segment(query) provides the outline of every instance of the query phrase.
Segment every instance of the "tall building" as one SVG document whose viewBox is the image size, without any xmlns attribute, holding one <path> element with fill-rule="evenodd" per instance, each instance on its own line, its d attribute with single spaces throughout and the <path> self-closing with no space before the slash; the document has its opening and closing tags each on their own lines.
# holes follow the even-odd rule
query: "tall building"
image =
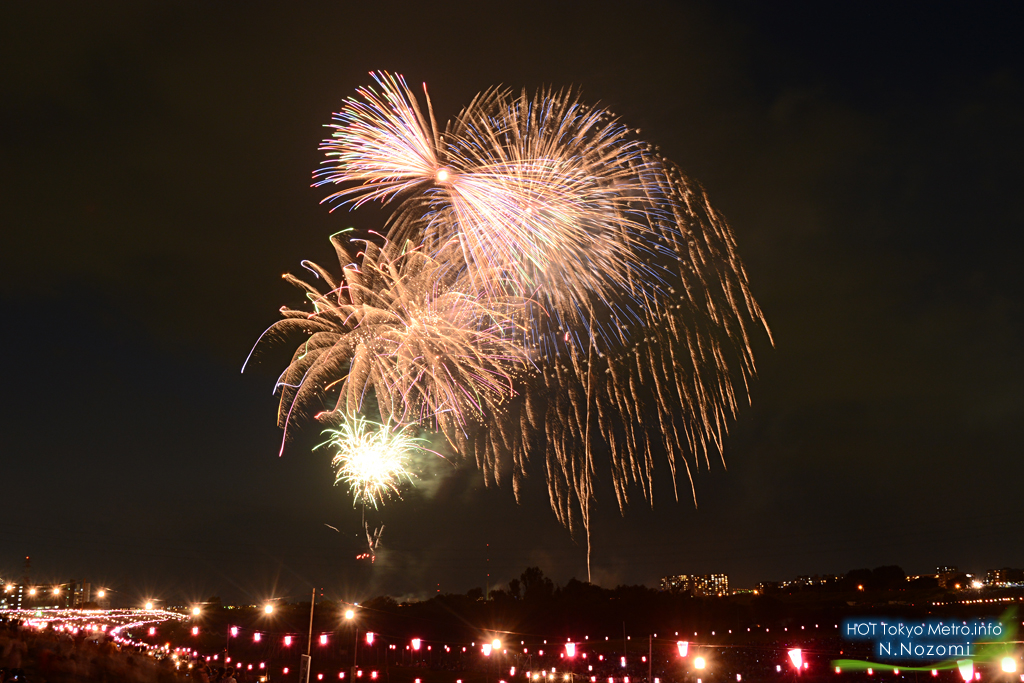
<svg viewBox="0 0 1024 683">
<path fill-rule="evenodd" d="M 681 574 L 663 577 L 660 582 L 662 590 L 685 592 L 689 592 L 696 596 L 724 596 L 729 594 L 727 574 L 713 574 L 697 575 Z"/>
<path fill-rule="evenodd" d="M 728 577 L 726 574 L 711 574 L 702 576 L 696 586 L 696 593 L 704 595 L 725 596 L 729 594 Z"/>
<path fill-rule="evenodd" d="M 986 574 L 986 579 L 985 583 L 991 586 L 1016 586 L 1024 584 L 1024 570 L 1020 569 L 1003 568 L 989 570 Z"/>
<path fill-rule="evenodd" d="M 0 580 L 0 609 L 77 608 L 91 600 L 91 584 L 73 579 L 65 583 L 40 585 L 32 585 L 30 576 L 31 568 L 30 558 L 26 557 L 21 581 L 7 580 Z"/>
<path fill-rule="evenodd" d="M 692 577 L 689 575 L 683 574 L 663 577 L 660 582 L 661 590 L 683 592 L 692 590 Z"/>
<path fill-rule="evenodd" d="M 0 593 L 0 608 L 5 609 L 21 609 L 25 591 L 25 586 L 20 583 L 16 584 L 10 581 L 4 581 L 3 586 L 2 593 Z"/>
</svg>

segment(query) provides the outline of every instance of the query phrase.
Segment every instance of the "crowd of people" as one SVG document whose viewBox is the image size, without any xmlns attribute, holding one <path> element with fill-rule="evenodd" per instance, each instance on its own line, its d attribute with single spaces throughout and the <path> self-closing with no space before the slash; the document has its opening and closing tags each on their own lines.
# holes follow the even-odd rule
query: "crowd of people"
<svg viewBox="0 0 1024 683">
<path fill-rule="evenodd" d="M 65 631 L 30 629 L 17 620 L 0 617 L 0 683 L 16 682 L 39 683 L 77 683 L 85 681 L 100 683 L 179 683 L 188 680 L 204 683 L 255 683 L 255 679 L 243 671 L 235 672 L 231 667 L 213 668 L 203 661 L 178 665 L 170 656 L 153 656 L 138 648 L 118 645 L 106 635 L 89 634 L 73 635 Z"/>
</svg>

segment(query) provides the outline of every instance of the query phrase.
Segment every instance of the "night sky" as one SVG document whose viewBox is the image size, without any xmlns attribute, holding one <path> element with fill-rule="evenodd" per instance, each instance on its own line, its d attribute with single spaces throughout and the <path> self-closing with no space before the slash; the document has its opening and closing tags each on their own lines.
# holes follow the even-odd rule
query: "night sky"
<svg viewBox="0 0 1024 683">
<path fill-rule="evenodd" d="M 730 223 L 776 344 L 758 338 L 759 379 L 729 434 L 724 458 L 696 474 L 697 500 L 674 500 L 667 466 L 656 473 L 653 510 L 638 494 L 621 517 L 607 475 L 601 471 L 594 518 L 594 582 L 653 584 L 669 573 L 727 572 L 734 586 L 894 563 L 917 574 L 951 563 L 969 572 L 1024 564 L 1024 307 L 1024 25 L 1020 3 L 540 3 L 101 3 L 5 3 L 0 13 L 0 302 L 4 310 L 0 357 L 4 388 L 0 418 L 0 577 L 19 576 L 24 555 L 31 555 L 35 582 L 80 578 L 116 588 L 125 602 L 141 598 L 259 600 L 272 594 L 298 599 L 314 584 L 330 597 L 413 596 L 503 584 L 534 564 L 558 582 L 586 577 L 584 544 L 555 522 L 538 458 L 520 505 L 509 488 L 487 488 L 473 466 L 447 471 L 382 511 L 384 551 L 371 568 L 353 557 L 364 548 L 360 518 L 309 429 L 280 456 L 273 383 L 287 356 L 269 354 L 243 375 L 239 370 L 256 338 L 298 294 L 279 277 L 308 259 L 335 267 L 328 235 L 344 228 L 380 229 L 386 214 L 375 208 L 329 213 L 311 179 L 332 112 L 379 68 L 427 84 L 442 123 L 488 86 L 574 86 L 618 115 L 701 183 Z"/>
</svg>

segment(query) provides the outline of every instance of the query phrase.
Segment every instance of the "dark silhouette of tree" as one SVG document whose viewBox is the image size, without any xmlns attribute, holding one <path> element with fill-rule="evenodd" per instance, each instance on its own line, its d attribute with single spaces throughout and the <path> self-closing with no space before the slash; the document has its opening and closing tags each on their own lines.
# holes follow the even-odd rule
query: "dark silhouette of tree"
<svg viewBox="0 0 1024 683">
<path fill-rule="evenodd" d="M 554 584 L 549 578 L 545 577 L 541 569 L 537 567 L 528 567 L 520 577 L 523 588 L 523 599 L 527 602 L 540 602 L 550 600 L 554 593 Z"/>
<path fill-rule="evenodd" d="M 875 568 L 872 572 L 870 587 L 877 590 L 892 590 L 906 587 L 906 575 L 904 571 L 901 567 L 892 565 L 893 566 L 883 566 Z"/>
</svg>

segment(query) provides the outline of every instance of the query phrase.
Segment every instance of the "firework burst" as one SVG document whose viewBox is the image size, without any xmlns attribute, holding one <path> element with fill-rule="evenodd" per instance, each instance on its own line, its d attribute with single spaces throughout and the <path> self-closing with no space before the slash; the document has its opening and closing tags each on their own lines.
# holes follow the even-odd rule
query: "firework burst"
<svg viewBox="0 0 1024 683">
<path fill-rule="evenodd" d="M 517 297 L 483 297 L 471 287 L 459 268 L 414 248 L 400 249 L 388 241 L 382 247 L 365 241 L 357 263 L 337 235 L 332 238 L 343 272 L 338 280 L 325 269 L 308 262 L 303 263 L 326 286 L 320 288 L 289 274 L 284 279 L 305 291 L 312 310 L 282 308 L 283 318 L 265 332 L 261 342 L 303 338 L 276 387 L 281 393 L 279 424 L 287 432 L 294 416 L 311 411 L 328 421 L 335 412 L 351 416 L 367 409 L 367 399 L 386 423 L 417 424 L 443 431 L 454 443 L 471 425 L 500 415 L 505 404 L 516 394 L 515 377 L 529 365 L 521 339 L 523 301 Z"/>
<path fill-rule="evenodd" d="M 314 175 L 315 185 L 340 185 L 325 201 L 354 207 L 370 201 L 395 204 L 383 252 L 368 245 L 361 265 L 325 293 L 291 278 L 308 289 L 317 311 L 312 315 L 288 310 L 273 332 L 284 333 L 293 325 L 311 335 L 281 379 L 282 405 L 288 416 L 314 395 L 340 383 L 339 409 L 357 411 L 371 385 L 385 418 L 442 430 L 458 454 L 474 459 L 490 480 L 510 468 L 516 493 L 531 455 L 543 455 L 551 504 L 559 520 L 574 530 L 577 515 L 589 537 L 589 513 L 598 458 L 607 458 L 620 509 L 636 486 L 651 503 L 655 455 L 666 455 L 675 486 L 677 469 L 684 469 L 692 487 L 692 470 L 722 451 L 724 434 L 755 374 L 752 334 L 768 328 L 753 296 L 729 226 L 711 206 L 702 188 L 607 111 L 586 105 L 571 91 L 543 90 L 532 95 L 500 89 L 487 90 L 439 130 L 428 98 L 423 109 L 402 77 L 378 73 L 375 87 L 361 88 L 334 117 L 333 135 L 320 146 L 328 158 Z M 398 256 L 393 245 L 410 245 Z"/>
<path fill-rule="evenodd" d="M 359 416 L 345 416 L 339 428 L 324 431 L 330 438 L 316 448 L 327 447 L 334 452 L 332 464 L 336 471 L 335 484 L 347 484 L 353 499 L 353 506 L 369 504 L 376 508 L 390 497 L 401 497 L 401 489 L 404 484 L 412 484 L 414 476 L 410 468 L 412 456 L 426 450 L 426 440 L 416 437 L 406 428 L 376 423 Z"/>
</svg>

